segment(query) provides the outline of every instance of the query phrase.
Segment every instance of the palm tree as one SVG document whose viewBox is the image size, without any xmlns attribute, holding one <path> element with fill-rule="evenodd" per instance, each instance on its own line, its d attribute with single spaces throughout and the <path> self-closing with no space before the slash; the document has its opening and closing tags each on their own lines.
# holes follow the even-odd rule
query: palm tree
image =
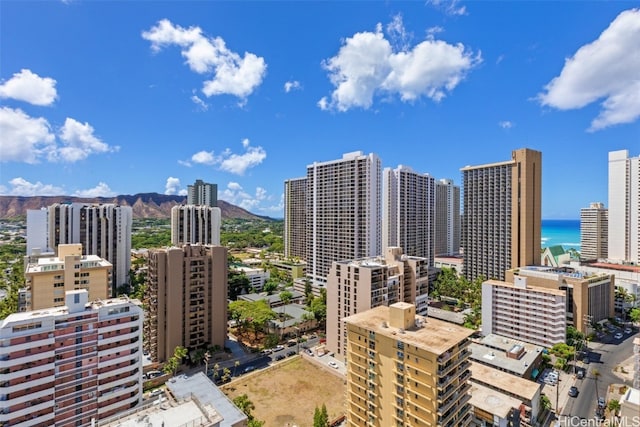
<svg viewBox="0 0 640 427">
<path fill-rule="evenodd" d="M 611 399 L 608 403 L 608 408 L 611 414 L 615 416 L 616 416 L 621 407 L 620 403 L 619 401 L 615 399 Z"/>
</svg>

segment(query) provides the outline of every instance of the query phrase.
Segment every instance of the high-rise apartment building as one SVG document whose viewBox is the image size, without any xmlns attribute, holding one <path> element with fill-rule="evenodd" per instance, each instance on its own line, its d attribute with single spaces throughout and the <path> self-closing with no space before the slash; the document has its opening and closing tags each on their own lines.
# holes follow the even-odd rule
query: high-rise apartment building
<svg viewBox="0 0 640 427">
<path fill-rule="evenodd" d="M 221 246 L 199 245 L 183 245 L 185 246 L 150 250 L 148 254 L 148 269 L 145 296 L 145 302 L 148 310 L 144 325 L 144 345 L 152 360 L 163 363 L 172 356 L 176 347 L 180 346 L 190 349 L 196 349 L 206 345 L 223 347 L 227 334 L 227 249 Z"/>
<path fill-rule="evenodd" d="M 415 308 L 411 304 L 399 302 L 388 307 L 381 306 L 344 318 L 348 338 L 347 351 L 347 383 L 346 402 L 347 426 L 379 427 L 400 426 L 424 427 L 429 426 L 466 426 L 470 424 L 472 415 L 469 403 L 471 384 L 469 337 L 474 331 L 457 325 L 435 319 L 415 316 Z"/>
<path fill-rule="evenodd" d="M 603 203 L 597 202 L 590 204 L 590 208 L 582 208 L 580 216 L 581 246 L 580 256 L 581 260 L 589 260 L 606 259 L 608 255 L 608 212 Z"/>
<path fill-rule="evenodd" d="M 608 216 L 609 220 L 608 247 L 608 258 L 615 261 L 640 264 L 640 157 L 629 157 L 629 150 L 609 151 L 608 192 Z"/>
<path fill-rule="evenodd" d="M 28 255 L 34 248 L 40 248 L 44 253 L 50 249 L 56 251 L 59 244 L 82 243 L 83 255 L 96 255 L 109 261 L 112 265 L 110 296 L 114 294 L 118 286 L 129 283 L 129 271 L 131 267 L 131 256 L 132 208 L 128 206 L 121 206 L 113 204 L 89 204 L 81 203 L 59 204 L 48 206 L 46 215 L 41 211 L 27 212 L 27 241 Z M 36 235 L 33 230 L 46 231 L 46 238 L 40 234 Z M 45 226 L 41 221 L 46 221 Z"/>
<path fill-rule="evenodd" d="M 221 213 L 220 208 L 203 205 L 177 205 L 171 208 L 171 239 L 172 245 L 177 246 L 186 244 L 220 245 Z"/>
<path fill-rule="evenodd" d="M 313 280 L 326 281 L 332 261 L 381 255 L 381 161 L 374 153 L 366 155 L 359 151 L 344 154 L 341 159 L 324 162 L 317 162 L 307 167 L 306 227 L 307 251 L 307 275 Z"/>
<path fill-rule="evenodd" d="M 372 257 L 355 260 L 334 261 L 327 282 L 326 346 L 328 350 L 344 357 L 346 353 L 346 329 L 342 318 L 382 305 L 389 305 L 399 302 L 411 303 L 425 315 L 428 303 L 429 259 L 404 255 L 401 247 L 390 247 L 385 249 L 385 256 Z"/>
<path fill-rule="evenodd" d="M 470 281 L 482 275 L 486 279 L 504 279 L 504 270 L 526 265 L 538 265 L 541 259 L 541 198 L 542 156 L 541 152 L 525 148 L 512 151 L 512 160 L 478 166 L 469 166 L 462 168 L 464 211 L 462 223 L 464 265 L 463 269 L 465 277 Z"/>
<path fill-rule="evenodd" d="M 134 407 L 142 402 L 142 325 L 143 313 L 139 302 L 125 297 L 89 302 L 87 290 L 67 291 L 65 306 L 49 309 L 12 314 L 0 322 L 0 424 L 7 426 L 93 426 L 95 421 Z"/>
<path fill-rule="evenodd" d="M 427 174 L 416 173 L 409 167 L 400 165 L 396 169 L 384 168 L 383 175 L 382 249 L 390 247 L 401 247 L 404 253 L 408 255 L 427 258 L 429 265 L 433 265 L 434 252 L 435 206 L 435 179 Z"/>
<path fill-rule="evenodd" d="M 453 255 L 460 253 L 461 236 L 460 197 L 460 187 L 455 185 L 451 179 L 441 179 L 436 181 L 435 200 L 435 236 L 434 240 L 435 244 L 435 250 L 434 251 L 436 256 Z"/>
<path fill-rule="evenodd" d="M 284 243 L 285 257 L 305 259 L 307 254 L 306 221 L 307 213 L 306 209 L 307 181 L 306 177 L 291 179 L 286 180 L 284 186 Z"/>
<path fill-rule="evenodd" d="M 103 300 L 110 297 L 110 278 L 112 266 L 109 262 L 95 255 L 82 255 L 82 244 L 60 244 L 58 248 L 58 257 L 44 256 L 31 258 L 33 262 L 27 263 L 25 274 L 26 287 L 20 291 L 20 300 L 25 302 L 19 305 L 19 311 L 29 311 L 64 306 L 65 302 L 65 292 L 82 289 L 87 290 L 89 300 Z"/>
<path fill-rule="evenodd" d="M 187 204 L 192 205 L 201 205 L 213 207 L 217 207 L 217 184 L 206 183 L 199 179 L 197 179 L 193 185 L 187 185 Z"/>
</svg>

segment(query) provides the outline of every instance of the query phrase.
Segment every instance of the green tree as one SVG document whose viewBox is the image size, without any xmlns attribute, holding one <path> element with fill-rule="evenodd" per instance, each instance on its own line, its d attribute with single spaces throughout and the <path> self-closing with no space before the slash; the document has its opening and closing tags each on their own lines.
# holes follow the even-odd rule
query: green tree
<svg viewBox="0 0 640 427">
<path fill-rule="evenodd" d="M 618 415 L 617 414 L 620 410 L 621 406 L 619 401 L 615 399 L 611 399 L 608 403 L 608 408 L 610 412 L 614 415 Z"/>
<path fill-rule="evenodd" d="M 180 366 L 184 358 L 187 354 L 187 349 L 181 346 L 178 346 L 174 349 L 174 353 L 164 365 L 162 370 L 167 374 L 171 373 L 174 377 L 177 370 Z"/>
<path fill-rule="evenodd" d="M 255 406 L 248 397 L 247 394 L 243 394 L 233 399 L 233 403 L 247 416 L 248 420 L 248 427 L 261 427 L 264 425 L 264 421 L 256 420 L 252 413 L 255 408 Z"/>
<path fill-rule="evenodd" d="M 629 319 L 634 323 L 636 323 L 640 321 L 640 308 L 634 308 L 630 311 L 629 315 Z"/>
<path fill-rule="evenodd" d="M 324 402 L 321 409 L 316 406 L 314 412 L 313 427 L 328 427 L 329 423 L 328 414 L 325 403 Z"/>
<path fill-rule="evenodd" d="M 540 405 L 543 409 L 544 410 L 550 410 L 551 408 L 551 402 L 549 398 L 545 395 L 543 393 L 540 397 Z"/>
<path fill-rule="evenodd" d="M 276 313 L 272 310 L 266 300 L 250 301 L 244 301 L 240 300 L 231 302 L 228 307 L 229 313 L 232 319 L 236 320 L 238 327 L 238 334 L 243 336 L 247 329 L 252 329 L 254 333 L 254 340 L 257 339 L 259 333 L 264 331 L 269 321 L 273 320 L 277 317 Z"/>
<path fill-rule="evenodd" d="M 322 297 L 317 297 L 312 300 L 310 307 L 311 313 L 312 311 L 317 321 L 322 325 L 326 319 L 326 303 L 324 302 Z"/>
<path fill-rule="evenodd" d="M 228 289 L 229 299 L 233 301 L 237 299 L 238 296 L 248 292 L 250 287 L 250 282 L 248 278 L 244 272 L 231 267 L 228 270 Z"/>
<path fill-rule="evenodd" d="M 270 295 L 278 288 L 279 284 L 279 282 L 271 277 L 265 283 L 263 287 L 263 291 Z"/>
</svg>

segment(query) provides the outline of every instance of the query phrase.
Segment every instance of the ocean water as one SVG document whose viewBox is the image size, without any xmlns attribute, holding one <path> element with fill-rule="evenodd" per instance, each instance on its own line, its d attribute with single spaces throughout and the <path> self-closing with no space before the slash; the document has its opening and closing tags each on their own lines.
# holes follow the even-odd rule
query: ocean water
<svg viewBox="0 0 640 427">
<path fill-rule="evenodd" d="M 541 222 L 542 227 L 541 232 L 541 247 L 544 248 L 557 245 L 562 245 L 565 250 L 572 248 L 580 252 L 580 220 L 578 219 L 559 220 L 543 219 Z"/>
</svg>

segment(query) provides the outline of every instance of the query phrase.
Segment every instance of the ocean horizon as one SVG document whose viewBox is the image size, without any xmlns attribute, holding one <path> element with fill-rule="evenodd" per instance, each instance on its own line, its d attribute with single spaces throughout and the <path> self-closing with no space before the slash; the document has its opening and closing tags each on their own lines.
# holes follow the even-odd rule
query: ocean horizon
<svg viewBox="0 0 640 427">
<path fill-rule="evenodd" d="M 570 248 L 580 251 L 580 219 L 543 219 L 541 222 L 541 247 L 545 248 L 548 247 L 560 245 L 566 250 Z"/>
</svg>

